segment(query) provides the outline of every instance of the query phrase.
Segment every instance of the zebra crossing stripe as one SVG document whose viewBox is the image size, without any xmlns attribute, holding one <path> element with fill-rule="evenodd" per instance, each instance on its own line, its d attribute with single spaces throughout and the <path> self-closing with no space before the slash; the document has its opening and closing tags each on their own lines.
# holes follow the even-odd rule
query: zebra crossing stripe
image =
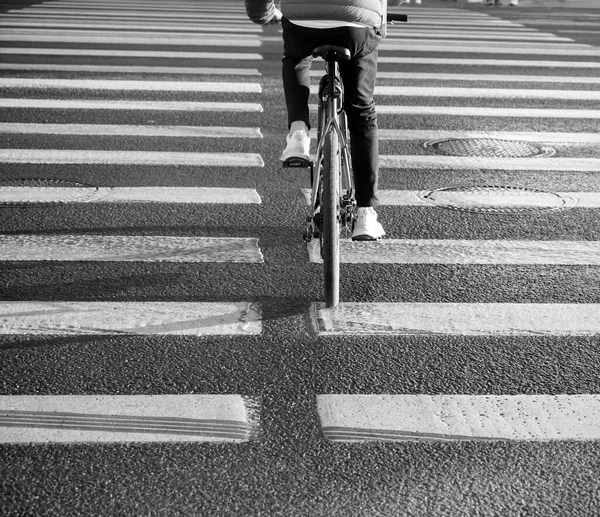
<svg viewBox="0 0 600 517">
<path fill-rule="evenodd" d="M 222 38 L 206 36 L 202 37 L 198 36 L 189 37 L 173 36 L 162 36 L 158 33 L 154 34 L 150 33 L 146 36 L 136 36 L 132 34 L 101 34 L 95 35 L 84 32 L 80 34 L 67 34 L 65 30 L 55 34 L 6 34 L 6 28 L 0 36 L 0 41 L 9 42 L 38 42 L 52 43 L 56 42 L 69 43 L 127 44 L 154 45 L 184 45 L 224 47 L 261 47 L 261 39 L 247 37 L 243 39 L 234 38 L 230 35 L 226 38 Z"/>
<path fill-rule="evenodd" d="M 0 107 L 4 108 L 25 109 L 47 109 L 112 110 L 178 111 L 199 112 L 209 111 L 222 112 L 263 112 L 261 103 L 230 102 L 191 102 L 169 101 L 126 101 L 92 100 L 52 99 L 40 99 L 0 98 Z"/>
<path fill-rule="evenodd" d="M 501 207 L 505 209 L 542 209 L 546 210 L 578 207 L 579 208 L 600 208 L 600 192 L 539 192 L 540 196 L 534 200 L 525 198 L 517 193 L 513 196 L 507 194 L 495 196 L 492 192 L 486 192 L 485 196 L 474 196 L 472 192 L 461 192 L 457 190 L 452 192 L 447 204 L 442 206 L 451 206 L 478 209 L 483 209 L 487 207 Z M 378 191 L 377 195 L 379 204 L 383 206 L 409 206 L 432 207 L 436 205 L 423 199 L 423 194 L 428 194 L 432 191 L 402 190 L 387 189 Z M 308 206 L 311 201 L 311 189 L 300 189 Z"/>
<path fill-rule="evenodd" d="M 529 118 L 548 118 L 571 119 L 600 119 L 600 110 L 576 109 L 557 109 L 545 108 L 541 109 L 531 108 L 506 108 L 455 106 L 412 106 L 390 105 L 377 105 L 377 112 L 382 114 L 425 115 L 434 115 L 457 116 Z M 313 110 L 316 111 L 316 105 Z"/>
<path fill-rule="evenodd" d="M 600 119 L 600 110 L 577 109 L 525 108 L 507 108 L 456 106 L 395 105 L 377 104 L 377 113 L 384 115 L 414 115 L 421 116 L 426 115 L 443 116 L 492 117 L 529 118 L 548 118 L 571 119 Z M 318 107 L 314 104 L 309 105 L 311 111 L 316 112 Z M 2 106 L 2 99 L 0 99 L 0 106 Z"/>
<path fill-rule="evenodd" d="M 354 242 L 350 240 L 341 240 L 340 257 L 342 263 L 353 264 L 484 264 L 495 265 L 517 264 L 526 265 L 600 265 L 600 241 L 526 241 L 504 240 L 398 239 L 387 239 L 377 242 Z M 322 263 L 319 243 L 315 239 L 308 244 L 310 262 Z"/>
<path fill-rule="evenodd" d="M 174 152 L 122 151 L 68 150 L 17 149 L 0 149 L 0 163 L 77 164 L 122 165 L 149 165 L 215 167 L 263 167 L 264 163 L 260 155 L 251 153 L 208 153 Z"/>
<path fill-rule="evenodd" d="M 246 25 L 239 25 L 234 27 L 223 25 L 219 26 L 211 25 L 184 25 L 171 23 L 167 24 L 158 24 L 122 22 L 104 23 L 100 20 L 96 21 L 87 21 L 72 19 L 52 21 L 53 20 L 43 20 L 25 21 L 6 18 L 0 21 L 0 27 L 23 27 L 53 29 L 73 26 L 80 28 L 87 27 L 91 29 L 116 29 L 120 30 L 129 29 L 143 29 L 147 31 L 155 30 L 159 31 L 180 32 L 192 32 L 196 34 L 202 34 L 214 32 L 221 34 L 233 33 L 238 34 L 261 34 L 263 30 L 259 27 L 255 27 Z"/>
<path fill-rule="evenodd" d="M 69 89 L 134 91 L 174 91 L 195 92 L 262 93 L 261 84 L 253 83 L 209 82 L 174 81 L 144 81 L 81 79 L 51 79 L 29 78 L 0 78 L 0 88 L 23 88 L 46 89 L 52 88 Z"/>
<path fill-rule="evenodd" d="M 560 37 L 550 33 L 535 33 L 530 32 L 526 33 L 520 32 L 497 31 L 481 32 L 451 31 L 424 31 L 406 30 L 401 34 L 402 38 L 393 38 L 392 32 L 390 40 L 406 41 L 409 37 L 420 41 L 421 38 L 425 38 L 428 42 L 435 38 L 445 39 L 456 38 L 462 41 L 471 39 L 484 40 L 492 40 L 513 41 L 517 43 L 526 41 L 573 42 L 573 39 L 566 37 Z"/>
<path fill-rule="evenodd" d="M 423 87 L 419 86 L 415 87 L 399 86 L 379 86 L 375 88 L 375 95 L 388 96 L 400 96 L 450 98 L 482 98 L 505 99 L 539 99 L 596 101 L 600 100 L 600 91 L 574 90 L 525 89 L 503 88 L 464 88 L 442 87 Z"/>
<path fill-rule="evenodd" d="M 600 143 L 600 133 L 572 132 L 519 132 L 497 131 L 471 131 L 429 130 L 407 129 L 379 129 L 379 138 L 382 140 L 431 140 L 455 138 L 457 139 L 472 138 L 481 138 L 498 139 L 512 141 L 522 141 L 543 143 L 566 144 L 589 144 Z M 316 130 L 314 133 L 316 139 Z"/>
<path fill-rule="evenodd" d="M 0 257 L 6 261 L 76 261 L 109 262 L 183 262 L 206 263 L 263 263 L 263 257 L 258 245 L 258 238 L 229 238 L 162 236 L 108 235 L 19 235 L 0 235 Z"/>
<path fill-rule="evenodd" d="M 259 76 L 263 75 L 257 69 L 243 68 L 223 68 L 189 67 L 147 66 L 119 65 L 90 65 L 78 64 L 74 65 L 57 63 L 55 64 L 31 63 L 0 63 L 0 70 L 26 70 L 64 72 L 118 73 L 125 74 L 167 74 L 190 75 L 227 75 L 250 76 Z"/>
<path fill-rule="evenodd" d="M 342 303 L 334 308 L 327 308 L 321 303 L 314 303 L 310 308 L 312 331 L 319 336 L 349 336 L 372 335 L 392 336 L 396 335 L 417 336 L 452 335 L 493 336 L 597 336 L 600 332 L 600 304 L 537 304 L 515 303 Z"/>
<path fill-rule="evenodd" d="M 259 423 L 257 415 L 259 402 L 237 395 L 96 395 L 40 396 L 13 395 L 0 397 L 0 443 L 7 444 L 24 443 L 87 443 L 136 442 L 245 442 L 254 438 Z"/>
<path fill-rule="evenodd" d="M 146 50 L 98 49 L 44 48 L 27 48 L 14 47 L 10 48 L 0 48 L 0 55 L 34 55 L 67 56 L 108 57 L 114 58 L 125 57 L 172 59 L 213 60 L 231 60 L 244 62 L 251 61 L 259 61 L 263 60 L 263 55 L 255 53 L 227 52 L 197 52 L 175 51 Z"/>
<path fill-rule="evenodd" d="M 380 166 L 384 168 L 406 168 L 436 170 L 456 170 L 473 169 L 514 171 L 518 170 L 527 171 L 569 171 L 598 172 L 600 168 L 600 159 L 596 158 L 485 158 L 469 157 L 416 155 L 412 156 L 394 155 L 381 155 L 380 160 Z"/>
<path fill-rule="evenodd" d="M 340 442 L 389 441 L 459 441 L 474 440 L 485 441 L 504 440 L 515 441 L 600 440 L 600 396 L 596 395 L 356 395 L 334 394 L 317 396 L 317 408 L 324 437 L 328 440 Z"/>
<path fill-rule="evenodd" d="M 112 136 L 116 135 L 123 136 L 163 137 L 172 138 L 176 137 L 207 138 L 262 138 L 261 128 L 251 127 L 212 126 L 166 126 L 132 125 L 117 124 L 113 125 L 91 124 L 13 123 L 0 123 L 0 133 L 27 134 L 43 134 Z"/>
<path fill-rule="evenodd" d="M 474 54 L 499 54 L 497 46 L 487 41 L 481 41 L 465 42 L 465 45 L 457 45 L 456 41 L 452 40 L 445 41 L 441 40 L 425 45 L 423 41 L 409 40 L 405 43 L 395 43 L 391 41 L 387 42 L 384 40 L 380 46 L 380 51 L 431 52 L 456 53 L 469 53 L 469 58 Z M 553 55 L 558 56 L 567 56 L 596 57 L 600 56 L 600 49 L 581 47 L 575 45 L 565 44 L 559 47 L 552 47 L 545 42 L 542 48 L 536 48 L 536 46 L 526 47 L 522 44 L 518 46 L 508 47 L 503 47 L 501 53 L 506 55 L 519 54 L 549 56 Z M 506 42 L 498 42 L 498 44 L 503 44 Z"/>
<path fill-rule="evenodd" d="M 78 187 L 34 187 L 0 186 L 0 203 L 9 204 L 48 203 L 118 203 L 122 202 L 167 203 L 212 204 L 261 204 L 261 199 L 255 189 L 233 188 L 203 187 Z"/>
<path fill-rule="evenodd" d="M 177 335 L 196 336 L 219 335 L 259 335 L 262 328 L 260 307 L 252 303 L 242 302 L 221 303 L 201 302 L 89 302 L 67 301 L 1 301 L 0 306 L 0 335 L 34 335 L 39 336 L 62 335 L 76 336 L 103 335 Z"/>
<path fill-rule="evenodd" d="M 600 62 L 567 61 L 549 60 L 530 60 L 492 59 L 456 58 L 405 57 L 379 56 L 378 61 L 381 64 L 385 63 L 400 64 L 446 65 L 474 66 L 507 67 L 520 67 L 529 68 L 533 67 L 554 68 L 594 68 L 600 68 Z"/>
<path fill-rule="evenodd" d="M 445 82 L 448 81 L 463 81 L 504 83 L 517 82 L 546 83 L 600 84 L 600 77 L 558 76 L 523 75 L 479 74 L 439 73 L 386 72 L 378 71 L 377 77 L 381 79 L 412 80 L 435 81 Z M 311 76 L 318 77 L 322 76 L 324 71 L 318 70 L 311 70 Z"/>
</svg>

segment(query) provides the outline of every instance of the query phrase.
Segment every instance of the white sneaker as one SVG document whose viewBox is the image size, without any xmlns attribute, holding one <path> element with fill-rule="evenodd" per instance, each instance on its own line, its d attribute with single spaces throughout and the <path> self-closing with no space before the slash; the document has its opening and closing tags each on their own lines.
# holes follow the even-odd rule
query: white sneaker
<svg viewBox="0 0 600 517">
<path fill-rule="evenodd" d="M 286 139 L 287 145 L 280 158 L 280 160 L 286 164 L 291 161 L 305 161 L 310 162 L 310 136 L 305 131 L 297 130 L 287 136 Z"/>
<path fill-rule="evenodd" d="M 352 240 L 367 241 L 377 240 L 385 235 L 382 225 L 377 220 L 377 214 L 372 207 L 359 207 L 357 210 L 357 218 L 355 222 L 352 236 Z"/>
</svg>

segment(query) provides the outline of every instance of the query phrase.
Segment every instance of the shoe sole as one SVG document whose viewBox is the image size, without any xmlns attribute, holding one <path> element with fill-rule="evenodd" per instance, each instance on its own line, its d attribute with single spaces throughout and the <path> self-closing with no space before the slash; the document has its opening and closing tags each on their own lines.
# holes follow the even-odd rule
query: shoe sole
<svg viewBox="0 0 600 517">
<path fill-rule="evenodd" d="M 359 235 L 357 236 L 353 236 L 352 239 L 354 241 L 376 241 L 380 239 L 382 237 L 374 237 L 367 235 Z"/>
</svg>

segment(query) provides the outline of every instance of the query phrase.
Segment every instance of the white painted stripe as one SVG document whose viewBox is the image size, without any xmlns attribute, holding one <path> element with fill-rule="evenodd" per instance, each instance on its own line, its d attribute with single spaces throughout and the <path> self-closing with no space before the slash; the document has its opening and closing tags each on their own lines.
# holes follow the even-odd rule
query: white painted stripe
<svg viewBox="0 0 600 517">
<path fill-rule="evenodd" d="M 57 164 L 107 164 L 130 165 L 148 165 L 214 167 L 263 167 L 264 163 L 260 155 L 249 153 L 208 153 L 174 152 L 126 151 L 67 150 L 19 149 L 0 149 L 0 163 L 34 163 Z"/>
<path fill-rule="evenodd" d="M 163 137 L 173 138 L 177 137 L 210 138 L 262 138 L 261 128 L 218 126 L 160 126 L 138 125 L 64 124 L 7 123 L 0 122 L 0 133 L 31 134 L 89 135 Z"/>
<path fill-rule="evenodd" d="M 493 196 L 488 193 L 474 200 L 474 193 L 453 191 L 451 197 L 455 206 L 474 208 L 488 206 L 492 204 L 506 208 L 521 208 L 529 206 L 533 209 L 534 204 L 528 204 L 516 196 Z M 423 194 L 431 191 L 401 190 L 378 190 L 377 195 L 380 206 L 407 206 L 434 207 L 435 205 L 423 199 Z M 550 192 L 549 197 L 555 197 L 557 201 L 565 201 L 565 208 L 600 208 L 600 192 L 556 192 L 553 196 Z M 300 189 L 308 206 L 311 201 L 311 189 Z M 548 195 L 544 196 L 544 201 L 548 200 Z M 550 208 L 546 205 L 541 208 Z M 0 187 L 0 196 L 2 191 Z"/>
<path fill-rule="evenodd" d="M 16 34 L 12 35 L 0 34 L 0 41 L 9 42 L 37 42 L 52 43 L 57 42 L 68 43 L 129 44 L 152 45 L 184 45 L 224 47 L 261 47 L 261 42 L 259 38 L 233 39 L 230 34 L 226 38 L 208 37 L 201 37 L 187 38 L 174 36 L 170 37 L 161 36 L 157 34 L 155 36 L 149 35 L 144 37 L 129 35 L 117 35 L 113 34 L 101 35 L 88 35 L 84 34 L 76 35 L 65 34 L 63 30 L 58 34 L 39 35 L 33 34 L 25 34 L 27 35 Z"/>
<path fill-rule="evenodd" d="M 239 395 L 91 395 L 35 396 L 13 395 L 0 397 L 0 443 L 49 443 L 172 442 L 244 442 L 253 438 L 258 422 L 256 418 L 256 402 L 246 401 Z"/>
<path fill-rule="evenodd" d="M 52 79 L 30 78 L 0 78 L 0 88 L 24 88 L 47 89 L 51 88 L 70 89 L 135 91 L 162 91 L 206 92 L 233 93 L 261 93 L 261 84 L 251 83 L 210 82 L 172 81 L 146 81 L 79 79 Z"/>
<path fill-rule="evenodd" d="M 579 68 L 584 69 L 591 68 L 593 69 L 600 68 L 600 62 L 567 61 L 549 60 L 521 60 L 499 59 L 475 59 L 471 57 L 459 58 L 443 58 L 421 57 L 401 57 L 379 56 L 378 61 L 380 63 L 435 65 L 479 66 L 502 67 L 522 67 L 529 68 L 533 67 L 554 68 Z"/>
<path fill-rule="evenodd" d="M 483 41 L 479 42 L 473 41 L 459 41 L 450 39 L 446 40 L 419 38 L 387 38 L 382 44 L 383 48 L 387 50 L 395 49 L 395 47 L 407 44 L 417 45 L 423 48 L 430 49 L 439 47 L 441 43 L 451 45 L 458 50 L 470 49 L 474 52 L 480 52 L 478 47 L 473 48 L 473 45 L 479 43 L 490 45 L 491 42 Z M 591 45 L 560 42 L 556 43 L 546 42 L 520 42 L 510 49 L 519 51 L 534 50 L 548 49 L 550 54 L 554 50 L 583 51 L 596 50 L 600 53 L 600 49 L 595 49 Z M 506 48 L 502 47 L 501 49 L 494 48 L 494 53 L 505 53 Z M 497 43 L 505 43 L 501 41 Z"/>
<path fill-rule="evenodd" d="M 436 156 L 416 155 L 412 156 L 394 155 L 381 155 L 380 160 L 380 166 L 384 168 L 405 168 L 439 170 L 474 169 L 489 170 L 499 170 L 548 171 L 575 171 L 596 172 L 600 171 L 600 158 L 560 158 L 556 157 L 548 158 L 489 158 L 446 156 Z"/>
<path fill-rule="evenodd" d="M 30 8 L 16 11 L 9 10 L 9 12 L 31 13 L 38 16 L 43 15 L 69 15 L 78 14 L 86 17 L 93 16 L 99 16 L 109 18 L 116 18 L 131 17 L 139 19 L 152 18 L 164 19 L 179 18 L 190 20 L 197 19 L 201 21 L 212 20 L 223 22 L 228 21 L 232 23 L 243 21 L 245 16 L 241 12 L 238 14 L 207 12 L 198 13 L 194 10 L 184 9 L 174 9 L 166 8 L 162 9 L 154 8 L 150 10 L 132 10 L 128 7 L 113 7 L 101 10 L 89 9 L 84 6 L 80 6 L 76 9 L 66 10 L 56 6 L 50 9 L 45 9 L 46 5 L 42 6 L 33 4 Z"/>
<path fill-rule="evenodd" d="M 258 61 L 263 60 L 263 55 L 254 53 L 232 52 L 195 52 L 151 50 L 91 49 L 49 48 L 0 48 L 0 55 L 29 55 L 72 56 L 107 57 L 115 58 L 128 57 L 161 58 L 165 59 L 222 60 L 231 60 L 244 62 L 251 61 Z"/>
<path fill-rule="evenodd" d="M 520 99 L 576 100 L 589 101 L 600 101 L 600 91 L 571 90 L 525 89 L 499 88 L 463 88 L 441 87 L 415 87 L 377 86 L 375 89 L 375 95 L 386 96 L 399 96 L 449 98 Z"/>
<path fill-rule="evenodd" d="M 0 63 L 0 70 L 28 70 L 62 72 L 81 72 L 104 73 L 139 74 L 169 74 L 192 75 L 226 75 L 249 76 L 259 76 L 263 75 L 257 69 L 243 68 L 170 67 L 164 66 L 143 66 L 121 65 L 85 65 L 81 64 L 77 65 L 61 64 L 17 63 Z"/>
<path fill-rule="evenodd" d="M 424 73 L 378 72 L 377 77 L 389 79 L 439 81 L 479 81 L 500 83 L 520 82 L 545 83 L 600 84 L 600 77 L 559 76 L 520 75 L 480 74 L 463 74 L 441 73 Z"/>
<path fill-rule="evenodd" d="M 440 41 L 435 44 L 422 45 L 421 41 L 410 41 L 405 44 L 386 42 L 384 41 L 380 46 L 381 51 L 428 52 L 455 53 L 469 53 L 469 58 L 474 54 L 500 54 L 497 45 L 491 44 L 494 42 L 480 42 L 476 41 L 470 42 L 466 46 L 456 45 L 456 42 L 451 40 L 445 41 Z M 561 56 L 600 57 L 600 49 L 576 48 L 572 45 L 565 45 L 559 48 L 530 48 L 521 45 L 518 47 L 502 47 L 501 54 L 512 55 L 519 54 L 548 56 L 552 55 Z M 504 44 L 502 41 L 497 44 Z M 544 43 L 543 47 L 548 44 Z"/>
<path fill-rule="evenodd" d="M 600 304 L 577 304 L 473 303 L 342 303 L 334 308 L 326 308 L 322 302 L 311 305 L 311 315 L 314 332 L 322 336 L 383 335 L 419 335 L 528 336 L 557 336 L 561 335 L 584 336 L 597 336 L 600 332 Z"/>
<path fill-rule="evenodd" d="M 96 110 L 100 109 L 111 110 L 136 110 L 159 111 L 191 111 L 195 112 L 204 111 L 233 112 L 263 112 L 262 104 L 256 103 L 232 102 L 190 102 L 168 101 L 126 101 L 92 100 L 48 99 L 38 99 L 0 98 L 0 107 L 7 108 L 46 109 L 65 109 Z"/>
<path fill-rule="evenodd" d="M 193 302 L 91 302 L 57 301 L 48 302 L 36 301 L 0 301 L 0 335 L 69 335 L 73 336 L 92 335 L 188 335 L 196 336 L 213 335 L 257 335 L 261 333 L 260 307 L 246 302 L 227 303 Z"/>
<path fill-rule="evenodd" d="M 478 107 L 460 106 L 413 106 L 391 105 L 377 105 L 377 112 L 381 114 L 427 115 L 494 117 L 527 118 L 548 118 L 571 119 L 600 119 L 600 110 L 576 109 L 559 109 L 511 108 Z M 316 112 L 316 105 L 312 109 Z"/>
<path fill-rule="evenodd" d="M 476 88 L 454 87 L 431 87 L 417 86 L 413 87 L 403 86 L 375 86 L 375 96 L 389 96 L 451 98 L 514 99 L 539 99 L 596 101 L 600 100 L 600 91 L 576 90 L 523 89 L 503 88 Z M 314 95 L 318 93 L 318 85 L 311 85 L 310 92 Z"/>
<path fill-rule="evenodd" d="M 377 75 L 378 79 L 415 80 L 448 82 L 446 81 L 463 81 L 503 83 L 520 82 L 542 83 L 589 84 L 600 84 L 600 77 L 558 76 L 519 75 L 481 74 L 435 73 L 390 72 L 386 72 L 378 71 Z M 314 77 L 320 77 L 324 74 L 323 69 L 313 69 L 309 74 Z"/>
<path fill-rule="evenodd" d="M 345 442 L 382 441 L 445 441 L 488 440 L 531 441 L 571 440 L 600 440 L 600 396 L 596 395 L 345 395 L 318 395 L 317 408 L 324 436 L 328 440 Z"/>
<path fill-rule="evenodd" d="M 428 42 L 435 38 L 448 40 L 452 38 L 457 38 L 461 40 L 465 40 L 476 39 L 480 41 L 490 40 L 507 41 L 515 42 L 519 44 L 524 41 L 539 41 L 543 42 L 547 41 L 556 42 L 573 42 L 573 39 L 566 37 L 560 37 L 550 33 L 501 32 L 497 31 L 481 32 L 451 31 L 446 30 L 428 31 L 407 30 L 399 33 L 397 38 L 394 32 L 388 34 L 389 41 L 396 42 L 396 41 L 405 42 L 412 38 L 416 39 L 420 45 L 421 38 Z"/>
<path fill-rule="evenodd" d="M 379 129 L 379 138 L 382 140 L 433 140 L 451 138 L 488 138 L 515 141 L 522 141 L 543 143 L 574 144 L 589 144 L 600 143 L 600 133 L 568 132 L 518 132 L 496 131 L 458 131 L 402 129 Z"/>
<path fill-rule="evenodd" d="M 261 34 L 262 30 L 260 27 L 246 24 L 233 26 L 229 25 L 222 25 L 218 26 L 205 24 L 190 25 L 190 24 L 183 25 L 171 23 L 155 24 L 140 22 L 135 23 L 131 22 L 119 22 L 116 20 L 111 23 L 104 23 L 100 20 L 96 21 L 89 21 L 68 19 L 64 20 L 40 20 L 24 21 L 4 18 L 4 20 L 0 20 L 0 27 L 26 27 L 39 29 L 44 28 L 60 28 L 74 26 L 78 28 L 103 29 L 123 30 L 125 29 L 151 31 L 162 31 L 174 33 L 179 32 L 185 32 L 197 34 L 202 34 L 215 32 L 221 34 L 233 33 L 238 34 Z"/>
<path fill-rule="evenodd" d="M 532 265 L 600 265 L 600 242 L 594 241 L 526 241 L 504 240 L 428 240 L 422 239 L 406 240 L 385 239 L 378 242 L 355 242 L 344 239 L 341 243 L 341 262 L 352 264 L 491 264 L 505 265 L 509 264 Z M 308 246 L 310 263 L 322 263 L 319 242 L 313 239 Z"/>
<path fill-rule="evenodd" d="M 18 204 L 31 203 L 79 203 L 83 202 L 104 203 L 136 202 L 153 203 L 227 204 L 261 204 L 261 199 L 255 189 L 208 187 L 91 187 L 18 187 L 0 186 L 0 203 Z"/>
<path fill-rule="evenodd" d="M 182 237 L 177 236 L 83 235 L 25 235 L 0 235 L 0 259 L 12 261 L 81 261 L 104 262 L 190 262 L 213 263 L 264 263 L 258 244 L 258 239 L 248 238 Z"/>
</svg>

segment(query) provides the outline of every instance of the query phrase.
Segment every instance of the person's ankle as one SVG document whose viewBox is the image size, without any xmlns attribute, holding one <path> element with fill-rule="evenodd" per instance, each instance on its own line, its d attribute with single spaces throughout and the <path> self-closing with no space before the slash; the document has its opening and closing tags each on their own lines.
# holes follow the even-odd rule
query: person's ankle
<svg viewBox="0 0 600 517">
<path fill-rule="evenodd" d="M 303 121 L 295 121 L 291 123 L 290 128 L 290 134 L 293 134 L 294 132 L 299 130 L 304 132 L 304 133 L 308 134 L 309 131 L 307 126 L 305 122 Z"/>
</svg>

